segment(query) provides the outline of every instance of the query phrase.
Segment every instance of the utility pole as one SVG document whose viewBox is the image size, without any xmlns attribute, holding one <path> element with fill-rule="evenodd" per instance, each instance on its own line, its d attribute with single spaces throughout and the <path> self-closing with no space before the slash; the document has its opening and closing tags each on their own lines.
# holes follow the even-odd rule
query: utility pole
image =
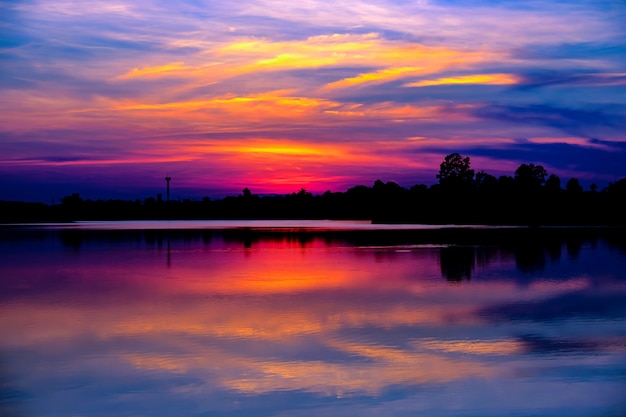
<svg viewBox="0 0 626 417">
<path fill-rule="evenodd" d="M 167 176 L 165 177 L 166 183 L 166 189 L 167 191 L 166 196 L 166 200 L 169 204 L 170 198 L 170 183 L 171 177 Z"/>
</svg>

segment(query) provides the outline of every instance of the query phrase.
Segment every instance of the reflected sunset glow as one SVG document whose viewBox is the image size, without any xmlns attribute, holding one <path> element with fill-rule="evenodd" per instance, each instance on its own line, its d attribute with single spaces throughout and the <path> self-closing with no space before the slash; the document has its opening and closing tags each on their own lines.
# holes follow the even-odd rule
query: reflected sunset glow
<svg viewBox="0 0 626 417">
<path fill-rule="evenodd" d="M 598 243 L 582 245 L 576 258 L 551 256 L 550 264 L 525 257 L 525 248 L 467 246 L 464 250 L 472 256 L 457 259 L 441 255 L 454 246 L 397 244 L 374 239 L 375 234 L 336 235 L 329 231 L 318 235 L 291 227 L 282 231 L 266 229 L 184 231 L 70 230 L 26 233 L 21 240 L 0 239 L 2 274 L 0 297 L 0 332 L 7 336 L 0 344 L 0 352 L 16 387 L 30 395 L 16 402 L 46 415 L 43 409 L 64 413 L 77 406 L 85 416 L 108 407 L 118 415 L 131 416 L 136 408 L 157 416 L 164 408 L 177 406 L 179 415 L 193 415 L 196 405 L 211 414 L 254 413 L 263 399 L 271 416 L 292 410 L 313 416 L 325 408 L 343 417 L 346 404 L 381 403 L 391 415 L 402 415 L 402 410 L 427 409 L 437 415 L 463 392 L 477 399 L 486 386 L 498 385 L 508 400 L 489 404 L 489 410 L 507 414 L 514 410 L 541 410 L 543 415 L 556 416 L 574 407 L 588 411 L 616 401 L 615 364 L 623 358 L 624 339 L 619 330 L 622 311 L 618 299 L 626 287 L 613 272 L 594 274 L 591 269 L 600 262 L 612 271 L 621 270 L 625 260 Z M 531 403 L 519 404 L 517 385 L 533 382 L 539 391 L 555 383 L 549 400 L 536 397 Z M 589 403 L 567 399 L 574 378 L 585 390 Z M 458 405 L 465 411 L 484 407 L 478 399 Z M 460 268 L 469 274 L 462 278 L 452 272 Z M 393 408 L 397 399 L 407 402 L 405 407 Z"/>
</svg>

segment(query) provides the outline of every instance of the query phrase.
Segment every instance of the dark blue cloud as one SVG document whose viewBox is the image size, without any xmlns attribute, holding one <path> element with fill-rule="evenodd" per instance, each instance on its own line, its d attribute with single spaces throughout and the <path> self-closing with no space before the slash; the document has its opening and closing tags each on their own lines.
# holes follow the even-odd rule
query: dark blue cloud
<svg viewBox="0 0 626 417">
<path fill-rule="evenodd" d="M 626 74 L 618 73 L 619 74 L 595 73 L 583 73 L 556 71 L 542 71 L 542 72 L 526 74 L 522 75 L 523 80 L 513 88 L 516 89 L 527 89 L 552 86 L 584 86 L 613 85 L 622 85 L 626 87 Z"/>
<path fill-rule="evenodd" d="M 105 36 L 85 36 L 80 38 L 80 41 L 77 45 L 80 49 L 90 53 L 92 55 L 104 55 L 114 53 L 115 57 L 119 57 L 124 51 L 153 52 L 162 51 L 163 46 L 160 42 L 140 40 L 118 39 Z M 106 50 L 110 48 L 110 52 Z"/>
<path fill-rule="evenodd" d="M 564 143 L 554 143 L 544 144 L 521 141 L 515 144 L 509 145 L 504 149 L 499 149 L 480 147 L 472 149 L 467 149 L 467 153 L 476 156 L 483 156 L 496 159 L 509 160 L 517 160 L 521 162 L 544 164 L 559 170 L 567 171 L 576 170 L 584 177 L 592 173 L 616 180 L 626 176 L 626 143 L 621 143 L 608 149 L 575 145 Z"/>
<path fill-rule="evenodd" d="M 15 90 L 53 91 L 60 95 L 81 99 L 94 96 L 104 96 L 112 98 L 139 96 L 152 89 L 166 89 L 179 83 L 179 79 L 171 78 L 156 80 L 116 80 L 89 78 L 87 74 L 76 70 L 75 65 L 69 63 L 65 66 L 51 69 L 47 66 L 38 64 L 34 59 L 23 59 L 19 57 L 6 59 L 12 63 L 0 72 L 0 87 Z M 77 54 L 90 54 L 90 52 L 73 49 Z M 0 66 L 3 61 L 0 55 Z"/>
<path fill-rule="evenodd" d="M 575 354 L 595 352 L 600 352 L 606 347 L 597 342 L 593 342 L 582 340 L 576 340 L 561 338 L 549 338 L 534 334 L 528 334 L 518 337 L 518 341 L 526 352 L 530 354 Z"/>
<path fill-rule="evenodd" d="M 472 113 L 477 117 L 490 120 L 522 124 L 528 124 L 551 127 L 573 135 L 584 136 L 593 136 L 598 129 L 616 132 L 626 130 L 626 109 L 623 105 L 605 106 L 601 108 L 589 109 L 579 109 L 555 106 L 544 104 L 534 104 L 532 105 L 487 105 L 477 109 Z"/>
<path fill-rule="evenodd" d="M 610 60 L 624 62 L 626 61 L 626 44 L 620 43 L 600 43 L 582 42 L 580 43 L 552 44 L 534 45 L 528 45 L 513 50 L 513 57 L 525 60 L 536 60 L 544 62 L 554 60 L 574 60 L 578 59 L 591 60 Z"/>
<path fill-rule="evenodd" d="M 36 156 L 23 158 L 13 159 L 13 161 L 34 161 L 41 162 L 39 161 L 48 162 L 66 162 L 89 161 L 98 161 L 104 159 L 97 157 L 84 155 L 78 156 L 71 156 L 49 155 L 45 155 L 41 156 Z"/>
<path fill-rule="evenodd" d="M 512 161 L 540 164 L 559 171 L 569 172 L 578 171 L 581 179 L 587 178 L 600 184 L 604 182 L 612 182 L 626 176 L 626 142 L 616 142 L 597 139 L 587 140 L 588 146 L 565 143 L 539 143 L 521 139 L 513 143 L 499 145 L 495 142 L 492 146 L 476 145 L 470 142 L 466 146 L 460 145 L 453 150 L 472 157 L 484 157 L 495 160 Z M 449 147 L 445 147 L 445 142 L 440 146 L 428 146 L 406 149 L 406 153 L 440 153 L 444 155 L 453 151 Z M 477 169 L 490 172 L 489 168 L 475 167 Z M 512 171 L 506 175 L 513 175 Z"/>
<path fill-rule="evenodd" d="M 615 150 L 621 152 L 626 152 L 626 141 L 619 142 L 615 141 L 608 141 L 594 138 L 589 140 L 589 143 L 593 144 L 602 145 L 613 148 Z"/>
</svg>

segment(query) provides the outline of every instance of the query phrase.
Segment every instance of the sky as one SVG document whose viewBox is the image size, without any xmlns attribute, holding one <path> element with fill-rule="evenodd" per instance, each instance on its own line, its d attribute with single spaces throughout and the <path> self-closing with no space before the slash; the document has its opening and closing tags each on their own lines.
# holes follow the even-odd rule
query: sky
<svg viewBox="0 0 626 417">
<path fill-rule="evenodd" d="M 284 194 L 304 188 L 312 192 L 343 191 L 358 184 L 372 185 L 376 178 L 405 186 L 433 183 L 444 156 L 455 151 L 470 157 L 473 170 L 510 176 L 521 163 L 541 164 L 564 182 L 575 176 L 587 187 L 594 182 L 601 187 L 626 176 L 626 5 L 623 0 L 416 1 L 220 0 L 92 0 L 0 0 L 0 200 L 55 201 L 76 191 L 86 198 L 147 198 L 165 192 L 165 176 L 171 176 L 172 198 L 214 198 L 240 194 L 244 186 L 259 194 Z"/>
</svg>

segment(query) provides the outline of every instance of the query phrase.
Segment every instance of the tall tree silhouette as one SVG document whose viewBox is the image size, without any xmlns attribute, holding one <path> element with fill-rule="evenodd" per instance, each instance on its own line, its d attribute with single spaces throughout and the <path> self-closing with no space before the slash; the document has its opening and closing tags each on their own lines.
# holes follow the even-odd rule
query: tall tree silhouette
<svg viewBox="0 0 626 417">
<path fill-rule="evenodd" d="M 567 182 L 566 186 L 566 190 L 571 193 L 582 193 L 583 189 L 579 182 L 579 180 L 575 178 L 572 178 Z"/>
<path fill-rule="evenodd" d="M 474 170 L 470 169 L 470 158 L 461 156 L 459 153 L 453 153 L 446 156 L 444 160 L 440 165 L 440 169 L 436 177 L 442 187 L 451 188 L 465 188 L 473 183 L 474 179 Z"/>
<path fill-rule="evenodd" d="M 529 191 L 537 191 L 545 182 L 547 172 L 543 166 L 539 165 L 536 165 L 532 164 L 523 164 L 519 166 L 515 172 L 515 181 L 522 190 Z"/>
</svg>

